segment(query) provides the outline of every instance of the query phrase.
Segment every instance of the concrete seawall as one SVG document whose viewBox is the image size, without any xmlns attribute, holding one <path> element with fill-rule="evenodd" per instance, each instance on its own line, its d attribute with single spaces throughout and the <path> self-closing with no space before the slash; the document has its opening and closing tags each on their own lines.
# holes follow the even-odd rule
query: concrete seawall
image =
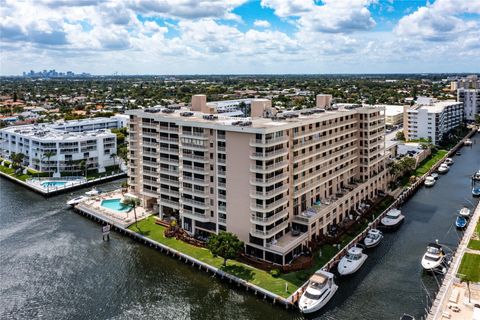
<svg viewBox="0 0 480 320">
<path fill-rule="evenodd" d="M 79 205 L 74 208 L 74 212 L 75 212 L 101 224 L 106 223 L 110 224 L 115 232 L 116 231 L 165 254 L 185 263 L 204 271 L 213 276 L 243 288 L 248 292 L 260 297 L 265 300 L 269 300 L 274 304 L 282 305 L 286 308 L 290 308 L 294 306 L 291 299 L 287 299 L 282 297 L 256 285 L 225 272 L 215 267 L 209 265 L 192 257 L 167 246 L 149 238 L 121 226 L 117 224 L 112 220 L 100 215 L 93 210 L 87 207 Z"/>
<path fill-rule="evenodd" d="M 127 177 L 127 173 L 120 173 L 104 177 L 101 177 L 84 182 L 63 187 L 50 188 L 50 190 L 46 191 L 41 188 L 18 179 L 7 174 L 3 172 L 0 172 L 0 177 L 8 179 L 27 188 L 32 191 L 42 195 L 45 197 L 49 197 L 61 194 L 80 189 L 84 188 L 89 187 L 103 183 L 108 182 Z"/>
</svg>

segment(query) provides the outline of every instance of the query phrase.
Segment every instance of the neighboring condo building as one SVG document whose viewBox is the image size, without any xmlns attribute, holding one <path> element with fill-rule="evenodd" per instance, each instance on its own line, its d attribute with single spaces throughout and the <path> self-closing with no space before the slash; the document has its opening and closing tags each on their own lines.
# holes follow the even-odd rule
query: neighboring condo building
<svg viewBox="0 0 480 320">
<path fill-rule="evenodd" d="M 387 177 L 385 167 L 384 114 L 380 108 L 352 108 L 332 111 L 321 109 L 279 113 L 271 106 L 271 101 L 264 99 L 251 100 L 252 118 L 235 118 L 214 114 L 205 105 L 206 98 L 195 96 L 192 100 L 192 112 L 185 110 L 151 109 L 126 111 L 131 116 L 129 128 L 129 191 L 139 196 L 145 207 L 159 212 L 163 219 L 176 218 L 184 229 L 193 235 L 204 236 L 224 230 L 235 233 L 246 245 L 246 253 L 260 259 L 279 264 L 288 264 L 313 240 L 327 233 L 327 228 L 355 215 L 362 202 L 376 197 L 378 191 L 386 189 Z M 320 102 L 322 106 L 330 104 L 322 98 Z M 199 112 L 203 109 L 210 112 Z"/>
<path fill-rule="evenodd" d="M 403 123 L 403 116 L 404 106 L 398 105 L 375 105 L 374 107 L 384 108 L 385 110 L 385 124 L 388 126 L 401 126 Z"/>
<path fill-rule="evenodd" d="M 464 109 L 465 120 L 471 121 L 475 121 L 476 117 L 480 115 L 480 89 L 473 89 L 459 88 L 457 91 L 457 100 L 463 103 Z"/>
<path fill-rule="evenodd" d="M 15 126 L 5 128 L 0 130 L 0 155 L 4 158 L 9 159 L 12 153 L 23 153 L 25 156 L 24 165 L 41 172 L 53 172 L 53 175 L 57 177 L 63 172 L 77 172 L 82 170 L 80 162 L 85 160 L 85 166 L 88 170 L 92 170 L 96 169 L 100 172 L 105 172 L 105 168 L 114 164 L 114 160 L 110 155 L 116 153 L 116 135 L 107 130 L 99 130 L 80 132 L 70 132 L 57 129 L 56 125 L 38 124 L 33 125 Z"/>
<path fill-rule="evenodd" d="M 430 140 L 433 144 L 438 145 L 445 137 L 448 132 L 459 126 L 463 123 L 463 103 L 454 101 L 438 101 L 432 98 L 419 97 L 415 106 L 405 106 L 404 115 L 404 133 L 406 140 L 412 140 L 423 139 Z"/>
<path fill-rule="evenodd" d="M 79 132 L 99 130 L 106 129 L 117 129 L 128 126 L 128 116 L 122 115 L 117 115 L 110 117 L 102 117 L 86 119 L 65 121 L 59 121 L 49 125 L 49 127 L 60 130 L 71 132 Z"/>
</svg>

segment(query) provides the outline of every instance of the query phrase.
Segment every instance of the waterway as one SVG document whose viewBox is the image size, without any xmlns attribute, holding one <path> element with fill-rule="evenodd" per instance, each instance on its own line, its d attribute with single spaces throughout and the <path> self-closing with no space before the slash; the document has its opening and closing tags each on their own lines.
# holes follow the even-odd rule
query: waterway
<svg viewBox="0 0 480 320">
<path fill-rule="evenodd" d="M 64 202 L 73 195 L 62 195 L 46 199 L 4 179 L 0 179 L 0 319 L 253 319 L 302 319 L 298 312 L 284 310 L 239 289 L 113 232 L 110 242 L 103 242 L 99 225 L 67 209 Z M 476 201 L 471 195 L 470 175 L 480 167 L 480 136 L 476 135 L 473 148 L 464 148 L 447 174 L 441 177 L 433 189 L 422 188 L 402 209 L 406 216 L 406 221 L 397 232 L 387 234 L 380 246 L 367 252 L 370 257 L 360 271 L 350 277 L 337 279 L 340 289 L 323 311 L 312 317 L 319 319 L 397 319 L 405 312 L 421 317 L 425 312 L 428 296 L 434 298 L 440 279 L 422 273 L 420 259 L 428 242 L 438 240 L 454 250 L 460 237 L 453 225 L 456 213 L 464 204 L 473 207 Z M 121 184 L 117 181 L 100 186 L 104 190 L 112 190 Z M 80 194 L 86 190 L 73 193 Z"/>
</svg>

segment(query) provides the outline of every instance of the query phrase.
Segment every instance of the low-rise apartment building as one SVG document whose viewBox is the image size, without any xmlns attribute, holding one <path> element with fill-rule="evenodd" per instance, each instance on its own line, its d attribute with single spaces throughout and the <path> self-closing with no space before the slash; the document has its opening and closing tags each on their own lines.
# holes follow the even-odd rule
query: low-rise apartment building
<svg viewBox="0 0 480 320">
<path fill-rule="evenodd" d="M 79 132 L 71 132 L 55 128 L 55 125 L 39 124 L 34 125 L 12 126 L 0 130 L 0 156 L 7 159 L 14 153 L 21 153 L 25 155 L 24 161 L 24 165 L 41 172 L 53 172 L 54 176 L 58 177 L 64 172 L 78 172 L 81 168 L 80 162 L 84 160 L 86 169 L 91 170 L 97 169 L 100 172 L 105 172 L 105 168 L 114 164 L 114 160 L 110 155 L 116 153 L 116 135 L 107 130 L 98 130 Z"/>
<path fill-rule="evenodd" d="M 463 103 L 454 101 L 437 101 L 432 98 L 419 97 L 415 106 L 405 106 L 404 115 L 404 133 L 406 140 L 411 140 L 426 139 L 437 145 L 444 139 L 449 132 L 462 124 L 464 118 Z"/>
<path fill-rule="evenodd" d="M 145 206 L 157 210 L 164 220 L 174 216 L 186 231 L 194 235 L 204 236 L 224 230 L 235 233 L 246 245 L 246 253 L 263 260 L 283 265 L 291 262 L 310 242 L 327 233 L 327 227 L 339 223 L 356 212 L 362 202 L 376 197 L 378 191 L 386 189 L 387 177 L 385 166 L 384 116 L 382 109 L 365 107 L 335 110 L 314 109 L 309 111 L 276 113 L 269 100 L 259 99 L 251 101 L 252 118 L 235 118 L 186 110 L 151 109 L 126 111 L 130 115 L 129 140 L 129 191 L 139 196 Z"/>
</svg>

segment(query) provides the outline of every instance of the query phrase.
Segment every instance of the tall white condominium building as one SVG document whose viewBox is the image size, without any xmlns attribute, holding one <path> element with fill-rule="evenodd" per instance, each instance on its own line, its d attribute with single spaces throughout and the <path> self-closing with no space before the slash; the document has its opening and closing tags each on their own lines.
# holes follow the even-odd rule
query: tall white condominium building
<svg viewBox="0 0 480 320">
<path fill-rule="evenodd" d="M 328 226 L 341 223 L 350 216 L 355 216 L 360 204 L 377 196 L 377 192 L 386 188 L 387 178 L 385 167 L 384 114 L 379 108 L 356 108 L 331 111 L 320 109 L 301 112 L 278 113 L 267 99 L 258 99 L 251 102 L 252 118 L 241 119 L 189 110 L 130 110 L 129 149 L 129 191 L 139 196 L 146 207 L 158 212 L 163 219 L 176 218 L 190 234 L 204 236 L 224 230 L 235 233 L 246 245 L 246 254 L 278 264 L 288 264 L 313 240 L 325 234 Z M 205 109 L 205 102 L 193 101 L 192 109 L 199 110 Z M 320 98 L 322 105 L 329 104 Z"/>
<path fill-rule="evenodd" d="M 430 140 L 434 144 L 438 145 L 445 137 L 448 132 L 462 124 L 463 120 L 463 103 L 454 101 L 437 101 L 433 98 L 419 97 L 415 106 L 405 106 L 404 117 L 404 135 L 407 140 L 425 139 Z"/>
<path fill-rule="evenodd" d="M 457 100 L 463 103 L 464 107 L 464 111 L 465 119 L 471 121 L 475 121 L 477 116 L 480 115 L 480 88 L 476 89 L 459 88 L 457 91 Z"/>
<path fill-rule="evenodd" d="M 96 169 L 100 172 L 104 172 L 106 167 L 114 164 L 114 159 L 110 156 L 116 152 L 116 135 L 107 130 L 99 130 L 79 132 L 71 132 L 55 128 L 56 125 L 37 124 L 39 125 L 29 125 L 8 127 L 0 130 L 0 155 L 8 159 L 12 153 L 23 153 L 25 156 L 24 165 L 39 171 L 46 172 L 53 172 L 56 177 L 60 176 L 62 172 L 76 172 L 80 170 L 80 161 L 84 159 L 86 167 L 90 170 Z"/>
</svg>

